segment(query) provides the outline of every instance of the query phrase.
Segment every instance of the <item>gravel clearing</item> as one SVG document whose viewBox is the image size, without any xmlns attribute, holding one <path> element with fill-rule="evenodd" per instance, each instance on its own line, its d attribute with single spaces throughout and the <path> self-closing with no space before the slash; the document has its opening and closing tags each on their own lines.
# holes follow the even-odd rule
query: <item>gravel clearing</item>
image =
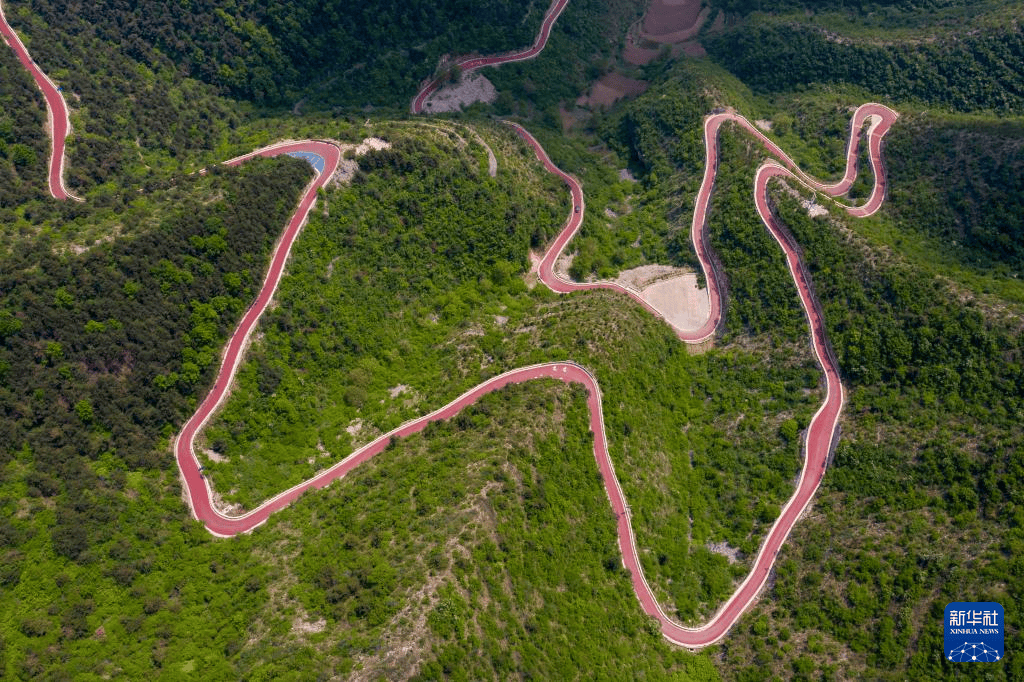
<svg viewBox="0 0 1024 682">
<path fill-rule="evenodd" d="M 428 112 L 459 112 L 464 107 L 477 102 L 493 103 L 497 97 L 497 92 L 493 84 L 486 77 L 476 72 L 464 76 L 459 83 L 445 86 L 432 93 L 425 103 L 424 110 Z"/>
</svg>

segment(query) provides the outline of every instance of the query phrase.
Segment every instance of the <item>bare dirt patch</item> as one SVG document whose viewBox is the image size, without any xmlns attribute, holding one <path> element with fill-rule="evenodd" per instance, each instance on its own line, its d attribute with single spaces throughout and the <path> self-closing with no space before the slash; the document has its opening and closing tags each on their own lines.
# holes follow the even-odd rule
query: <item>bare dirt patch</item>
<svg viewBox="0 0 1024 682">
<path fill-rule="evenodd" d="M 390 148 L 392 146 L 386 141 L 376 137 L 367 137 L 360 144 L 355 147 L 355 154 L 358 156 L 362 156 L 372 150 L 376 150 L 377 151 Z"/>
<path fill-rule="evenodd" d="M 702 8 L 702 0 L 653 0 L 643 18 L 632 26 L 628 33 L 623 55 L 626 62 L 636 65 L 645 65 L 657 58 L 667 48 L 674 57 L 684 54 L 693 57 L 703 56 L 707 52 L 695 39 L 710 14 L 710 8 Z"/>
<path fill-rule="evenodd" d="M 707 289 L 699 288 L 696 274 L 683 268 L 656 264 L 642 266 L 621 272 L 615 283 L 639 292 L 641 297 L 661 314 L 670 325 L 682 331 L 690 331 L 700 328 L 707 320 L 710 313 L 710 301 Z"/>
<path fill-rule="evenodd" d="M 827 215 L 829 213 L 826 207 L 811 200 L 802 200 L 801 205 L 807 212 L 808 216 L 812 218 Z"/>
<path fill-rule="evenodd" d="M 220 463 L 226 462 L 229 460 L 227 458 L 214 450 L 209 448 L 202 448 L 201 450 L 202 454 L 206 456 L 211 462 Z"/>
<path fill-rule="evenodd" d="M 230 516 L 239 515 L 245 513 L 246 509 L 242 504 L 227 502 L 211 483 L 208 487 L 210 495 L 211 506 L 220 514 Z M 231 490 L 226 493 L 230 495 L 238 492 L 235 490 Z"/>
<path fill-rule="evenodd" d="M 696 273 L 687 273 L 659 281 L 642 290 L 641 297 L 653 307 L 674 327 L 683 331 L 690 331 L 698 329 L 706 322 L 710 313 L 710 301 L 707 289 L 698 288 Z"/>
<path fill-rule="evenodd" d="M 614 282 L 622 286 L 640 291 L 658 281 L 676 277 L 689 271 L 685 269 L 666 265 L 651 264 L 641 266 L 627 270 L 621 272 Z"/>
<path fill-rule="evenodd" d="M 576 104 L 582 106 L 601 106 L 608 107 L 618 100 L 624 97 L 634 97 L 645 92 L 649 85 L 646 81 L 630 78 L 618 73 L 613 72 L 603 76 L 591 86 L 590 93 L 577 99 Z"/>
<path fill-rule="evenodd" d="M 701 11 L 701 0 L 653 0 L 642 21 L 642 33 L 643 37 L 661 42 L 677 42 L 686 38 L 667 41 L 659 39 L 660 37 L 695 29 L 699 29 L 698 21 Z"/>
<path fill-rule="evenodd" d="M 700 328 L 707 320 L 710 313 L 710 299 L 707 289 L 699 287 L 696 273 L 683 268 L 664 265 L 650 264 L 624 271 L 612 282 L 639 293 L 642 299 L 652 306 L 672 326 L 681 331 L 692 331 Z M 573 279 L 568 273 L 575 255 L 563 253 L 556 261 L 554 270 L 557 275 L 567 280 Z M 597 280 L 591 276 L 586 281 L 592 282 Z"/>
<path fill-rule="evenodd" d="M 809 217 L 814 218 L 830 214 L 827 207 L 821 204 L 818 204 L 814 198 L 806 199 L 798 190 L 794 188 L 787 182 L 781 182 L 780 185 L 787 194 L 799 201 L 802 207 L 807 213 Z"/>
<path fill-rule="evenodd" d="M 706 545 L 707 549 L 714 553 L 722 555 L 726 557 L 730 564 L 734 564 L 740 562 L 740 553 L 739 549 L 732 547 L 727 542 L 708 542 Z"/>
<path fill-rule="evenodd" d="M 559 277 L 570 281 L 574 281 L 572 276 L 568 273 L 576 254 L 569 254 L 563 251 L 556 260 L 553 269 L 554 273 Z M 587 281 L 596 281 L 592 275 L 588 277 Z"/>
<path fill-rule="evenodd" d="M 391 144 L 382 139 L 374 137 L 367 137 L 359 144 L 335 142 L 344 154 L 350 151 L 356 156 L 361 156 L 372 150 L 378 150 L 390 148 Z M 355 160 L 343 157 L 340 161 L 337 169 L 332 177 L 333 185 L 347 185 L 351 181 L 359 167 Z M 333 260 L 328 269 L 328 277 L 333 270 Z"/>
<path fill-rule="evenodd" d="M 656 59 L 661 52 L 661 47 L 645 47 L 641 46 L 638 37 L 629 34 L 626 41 L 626 45 L 623 51 L 623 57 L 626 62 L 630 64 L 640 66 L 648 64 Z"/>
<path fill-rule="evenodd" d="M 497 92 L 493 84 L 485 77 L 477 72 L 466 75 L 457 83 L 442 87 L 430 95 L 424 105 L 426 110 L 432 112 L 454 112 L 461 111 L 463 107 L 468 106 L 476 102 L 493 103 L 497 97 Z"/>
<path fill-rule="evenodd" d="M 321 618 L 316 621 L 309 621 L 305 620 L 301 617 L 297 617 L 293 620 L 292 627 L 292 631 L 299 633 L 316 633 L 323 632 L 326 627 L 327 623 L 326 619 Z"/>
</svg>

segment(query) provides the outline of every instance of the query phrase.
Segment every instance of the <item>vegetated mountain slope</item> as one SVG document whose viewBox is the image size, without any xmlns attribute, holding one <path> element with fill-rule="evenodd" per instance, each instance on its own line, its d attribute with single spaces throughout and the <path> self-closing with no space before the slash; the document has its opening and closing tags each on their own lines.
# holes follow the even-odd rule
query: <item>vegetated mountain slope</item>
<svg viewBox="0 0 1024 682">
<path fill-rule="evenodd" d="M 1024 34 L 1019 30 L 1024 17 L 1018 4 L 1001 2 L 842 3 L 826 2 L 795 2 L 774 7 L 768 15 L 749 2 L 716 2 L 728 14 L 730 27 L 705 42 L 710 56 L 759 94 L 769 95 L 777 105 L 810 88 L 864 93 L 901 107 L 908 115 L 887 139 L 893 183 L 890 209 L 901 230 L 915 235 L 906 246 L 928 240 L 929 252 L 947 262 L 977 270 L 991 267 L 998 278 L 1021 271 L 1024 180 L 1024 133 L 1019 116 L 1024 107 Z M 779 129 L 785 134 L 793 121 L 786 116 Z M 972 113 L 962 117 L 948 116 L 949 112 Z"/>
<path fill-rule="evenodd" d="M 984 30 L 967 36 L 937 36 L 934 42 L 878 45 L 837 36 L 825 28 L 808 24 L 750 21 L 706 43 L 709 54 L 754 89 L 766 92 L 785 91 L 811 83 L 840 83 L 860 86 L 877 95 L 899 101 L 916 101 L 960 111 L 989 110 L 1005 113 L 1019 112 L 1024 104 L 1024 34 L 1014 26 Z"/>
<path fill-rule="evenodd" d="M 637 666 L 624 652 L 642 651 L 646 675 L 654 679 L 715 679 L 707 659 L 673 649 L 645 625 L 623 572 L 616 570 L 613 518 L 592 532 L 590 523 L 608 503 L 596 477 L 578 397 L 532 386 L 500 396 L 418 440 L 406 456 L 396 447 L 375 466 L 325 490 L 310 514 L 309 499 L 275 517 L 268 528 L 231 542 L 215 541 L 190 520 L 172 476 L 165 444 L 204 385 L 230 322 L 240 314 L 265 263 L 258 253 L 272 239 L 308 171 L 300 161 L 280 158 L 180 181 L 205 187 L 156 229 L 101 245 L 84 254 L 59 253 L 44 239 L 4 261 L 0 371 L 4 431 L 0 487 L 4 568 L 0 578 L 4 676 L 29 679 L 47 675 L 144 676 L 157 669 L 224 680 L 262 674 L 306 679 L 326 670 L 343 677 L 357 664 L 432 679 L 460 669 L 562 678 L 581 652 L 609 679 L 621 679 Z M 459 137 L 413 125 L 395 138 L 396 148 L 370 156 L 355 189 L 329 189 L 322 204 L 340 225 L 317 213 L 306 233 L 331 248 L 302 258 L 305 234 L 292 251 L 300 282 L 313 281 L 274 315 L 274 335 L 286 339 L 285 373 L 273 365 L 255 382 L 272 400 L 274 432 L 304 413 L 288 405 L 304 359 L 337 355 L 354 384 L 341 398 L 371 413 L 379 382 L 429 375 L 414 410 L 429 409 L 445 380 L 433 367 L 418 367 L 420 342 L 455 341 L 431 352 L 463 360 L 468 381 L 485 372 L 483 357 L 502 354 L 498 332 L 480 337 L 462 325 L 500 313 L 500 306 L 539 305 L 519 278 L 531 238 L 543 243 L 558 223 L 558 189 L 505 129 L 490 143 L 503 152 L 501 185 L 486 174 L 486 155 L 475 145 L 460 151 Z M 508 535 L 531 518 L 529 535 L 498 542 L 487 527 L 472 533 L 477 505 L 489 516 L 488 495 L 500 500 L 488 522 Z M 341 319 L 322 321 L 324 278 L 342 284 Z M 576 320 L 575 338 L 618 309 L 600 298 L 598 309 Z M 577 605 L 578 590 L 563 590 L 557 574 L 587 581 L 587 608 Z M 661 344 L 679 343 L 645 313 L 632 313 L 662 335 Z M 438 234 L 421 231 L 425 211 L 440 210 L 432 219 Z M 412 642 L 418 647 L 398 668 L 391 660 Z M 561 319 L 569 310 L 544 311 L 536 322 Z M 588 484 L 563 486 L 568 471 L 577 472 Z M 493 486 L 501 471 L 510 477 L 499 493 Z M 578 645 L 567 648 L 552 632 L 563 633 Z M 513 432 L 519 449 L 510 455 L 505 444 Z M 636 328 L 631 318 L 619 324 L 621 334 Z M 306 390 L 301 399 L 321 400 L 318 391 Z M 365 267 L 379 257 L 388 268 Z M 519 351 L 536 348 L 525 336 Z M 343 424 L 324 433 L 345 435 Z"/>
<path fill-rule="evenodd" d="M 31 77 L 22 66 L 13 52 L 5 47 L 0 52 L 0 81 L 5 85 L 0 92 L 0 225 L 6 227 L 14 223 L 15 209 L 32 199 L 40 199 L 47 195 L 45 187 L 48 144 L 44 127 L 46 120 L 45 104 L 36 89 Z"/>
<path fill-rule="evenodd" d="M 1004 201 L 1011 230 L 1020 197 L 1012 178 L 999 182 L 1015 164 L 1016 124 L 990 120 L 967 130 L 963 117 L 905 111 L 885 152 L 890 173 L 889 198 L 879 215 L 868 221 L 847 220 L 841 213 L 814 219 L 786 191 L 773 191 L 776 210 L 804 250 L 849 393 L 840 444 L 813 509 L 795 528 L 791 543 L 781 552 L 776 582 L 748 618 L 721 644 L 723 675 L 731 679 L 763 680 L 767 671 L 780 678 L 943 679 L 956 672 L 941 658 L 942 606 L 957 599 L 1014 603 L 1021 589 L 1018 563 L 1024 544 L 1020 529 L 1024 435 L 1019 418 L 1024 402 L 1021 368 L 1024 357 L 1019 283 L 972 269 L 997 259 L 989 243 L 971 234 L 987 233 L 981 195 Z M 730 93 L 730 103 L 741 99 L 765 119 L 777 121 L 784 140 L 803 135 L 796 159 L 820 170 L 824 164 L 812 150 L 823 143 L 813 130 L 842 130 L 849 117 L 848 96 L 818 88 L 765 102 L 712 70 L 681 67 L 607 123 L 608 138 L 648 168 L 649 195 L 674 194 L 700 167 L 689 150 L 694 131 L 678 101 L 680 87 L 707 93 Z M 719 251 L 730 285 L 729 340 L 770 329 L 774 338 L 795 332 L 797 321 L 780 282 L 771 281 L 778 254 L 760 247 L 759 226 L 729 208 L 734 190 L 749 196 L 749 186 L 730 185 L 728 172 L 716 187 L 715 207 L 725 219 L 711 217 L 712 243 Z M 965 243 L 921 242 L 923 230 L 935 234 L 963 230 Z M 1009 659 L 992 674 L 1012 680 L 1024 673 L 1020 663 Z M 936 220 L 917 225 L 923 206 L 935 206 L 952 224 Z M 957 269 L 936 267 L 938 248 L 956 252 Z M 1019 647 L 1019 615 L 1009 619 L 1007 647 Z M 915 172 L 948 167 L 951 162 L 964 165 L 964 173 Z M 725 131 L 723 148 L 744 143 Z M 961 191 L 978 187 L 977 197 Z"/>
<path fill-rule="evenodd" d="M 432 73 L 441 54 L 477 51 L 488 54 L 516 48 L 531 43 L 549 3 L 545 0 L 496 0 L 441 2 L 418 0 L 300 2 L 193 0 L 185 5 L 159 0 L 127 4 L 113 1 L 34 0 L 31 7 L 48 25 L 73 35 L 89 34 L 122 46 L 127 55 L 159 71 L 170 65 L 180 73 L 214 84 L 233 97 L 274 105 L 292 103 L 311 82 L 318 82 L 329 91 L 328 100 L 356 105 L 403 105 L 415 92 L 416 84 Z"/>
<path fill-rule="evenodd" d="M 225 159 L 235 150 L 251 149 L 250 142 L 241 143 L 239 126 L 246 117 L 245 106 L 216 95 L 214 88 L 194 79 L 181 78 L 167 63 L 151 70 L 119 50 L 120 41 L 111 44 L 88 31 L 74 35 L 47 24 L 24 3 L 3 3 L 7 19 L 24 40 L 33 58 L 62 89 L 70 110 L 72 129 L 66 152 L 65 178 L 68 186 L 87 202 L 54 202 L 44 193 L 26 196 L 27 173 L 14 164 L 20 183 L 2 195 L 0 206 L 10 199 L 18 200 L 18 211 L 9 206 L 0 207 L 6 251 L 19 244 L 22 238 L 48 234 L 59 247 L 61 242 L 84 246 L 117 234 L 138 234 L 138 228 L 159 218 L 170 204 L 163 195 L 178 182 L 173 177 Z M 41 175 L 34 176 L 45 184 L 49 142 L 45 136 L 45 101 L 30 78 L 16 62 L 10 49 L 4 46 L 2 59 L 16 69 L 0 91 L 0 97 L 19 97 L 18 107 L 5 108 L 0 119 L 14 122 L 7 153 L 14 144 L 32 146 Z"/>
<path fill-rule="evenodd" d="M 954 246 L 948 253 L 964 264 L 1002 276 L 1020 276 L 1024 271 L 1024 123 L 1019 119 L 1002 120 L 982 117 L 951 117 L 934 114 L 908 115 L 905 125 L 896 130 L 889 141 L 888 152 L 893 160 L 891 177 L 894 184 L 892 211 L 902 230 L 922 233 L 941 243 Z"/>
<path fill-rule="evenodd" d="M 632 23 L 643 14 L 645 3 L 634 0 L 571 0 L 554 26 L 547 46 L 541 54 L 529 61 L 509 63 L 487 72 L 487 77 L 494 82 L 499 91 L 499 99 L 494 105 L 500 114 L 514 111 L 529 112 L 531 117 L 543 116 L 545 126 L 553 130 L 561 130 L 556 107 L 560 102 L 573 101 L 598 78 L 612 68 L 627 30 Z"/>
<path fill-rule="evenodd" d="M 857 85 L 876 96 L 962 111 L 983 110 L 1006 114 L 1021 110 L 1024 94 L 1024 43 L 1020 29 L 1024 17 L 1019 4 L 986 0 L 864 3 L 827 0 L 794 0 L 769 6 L 744 0 L 717 0 L 711 4 L 726 13 L 728 29 L 703 41 L 710 55 L 758 92 L 781 92 L 815 83 Z"/>
<path fill-rule="evenodd" d="M 39 237 L 4 258 L 0 302 L 0 357 L 3 463 L 16 459 L 31 470 L 32 491 L 55 502 L 58 522 L 52 530 L 56 552 L 72 559 L 109 536 L 113 529 L 101 520 L 112 510 L 106 496 L 120 497 L 116 481 L 102 484 L 86 471 L 101 456 L 109 466 L 129 470 L 167 468 L 171 461 L 156 450 L 158 438 L 185 414 L 189 400 L 211 376 L 221 343 L 262 279 L 265 257 L 309 172 L 299 161 L 255 163 L 245 169 L 218 172 L 201 182 L 223 198 L 214 202 L 186 201 L 177 214 L 149 233 L 103 245 L 81 255 L 55 253 L 51 239 Z"/>
<path fill-rule="evenodd" d="M 269 167 L 211 179 L 213 191 L 143 238 L 77 257 L 42 240 L 3 268 L 14 293 L 0 308 L 0 392 L 4 400 L 0 497 L 2 670 L 15 678 L 196 674 L 216 678 L 344 675 L 360 664 L 391 675 L 415 668 L 427 680 L 470 668 L 480 677 L 506 673 L 556 678 L 586 669 L 615 680 L 640 671 L 652 678 L 711 673 L 646 630 L 610 549 L 599 487 L 574 475 L 590 463 L 576 395 L 531 387 L 498 396 L 320 496 L 305 499 L 252 536 L 214 542 L 190 521 L 159 455 L 187 402 L 198 393 L 231 315 L 246 301 L 246 280 L 222 242 L 256 211 L 263 241 L 304 176 L 301 163 L 283 161 L 294 175 L 279 190 L 267 190 Z M 758 154 L 726 132 L 727 165 L 716 196 L 712 230 L 733 287 L 723 350 L 689 359 L 663 326 L 621 299 L 603 294 L 557 299 L 521 290 L 518 251 L 530 230 L 478 234 L 487 272 L 471 273 L 472 254 L 455 253 L 461 275 L 435 283 L 423 274 L 435 247 L 415 231 L 437 188 L 415 174 L 432 158 L 449 173 L 473 176 L 448 218 L 472 231 L 497 189 L 482 176 L 479 148 L 464 155 L 410 148 L 371 157 L 381 178 L 363 178 L 376 212 L 365 217 L 338 192 L 325 203 L 353 212 L 337 231 L 322 225 L 290 303 L 267 321 L 269 353 L 251 363 L 239 384 L 257 422 L 270 413 L 288 471 L 300 471 L 319 450 L 343 449 L 352 416 L 376 413 L 386 422 L 428 405 L 440 371 L 416 364 L 440 356 L 469 382 L 519 358 L 605 358 L 600 379 L 609 396 L 609 430 L 659 594 L 685 619 L 708 612 L 743 571 L 706 544 L 721 539 L 749 553 L 797 467 L 796 442 L 817 374 L 807 364 L 806 333 L 779 256 L 749 207 L 749 171 Z M 1020 531 L 1020 325 L 998 314 L 1005 301 L 973 291 L 860 236 L 896 231 L 913 192 L 894 170 L 891 211 L 865 226 L 812 222 L 781 194 L 775 201 L 808 254 L 852 396 L 844 438 L 818 507 L 797 527 L 771 590 L 719 649 L 727 677 L 903 677 L 942 678 L 937 607 L 963 597 L 1013 602 L 1024 544 Z M 686 97 L 727 92 L 717 103 L 788 114 L 814 171 L 828 173 L 828 148 L 842 147 L 849 107 L 863 97 L 812 90 L 817 112 L 760 101 L 736 84 L 668 73 L 673 83 L 638 100 L 609 138 L 646 168 L 643 202 L 668 205 L 662 244 L 644 249 L 684 256 L 687 203 L 703 161 L 698 123 L 709 102 Z M 108 90 L 128 99 L 168 89 L 160 111 L 181 113 L 152 147 L 176 149 L 190 117 L 209 118 L 185 146 L 192 160 L 225 135 L 215 106 L 192 100 L 172 68 L 125 70 L 147 89 L 129 91 L 98 62 L 74 68 L 81 42 L 58 59 L 99 102 Z M 514 210 L 534 220 L 560 213 L 550 194 Z M 223 424 L 224 441 L 265 437 L 240 419 Z M 419 289 L 396 310 L 386 304 L 407 271 Z M 134 124 L 112 118 L 92 139 L 99 148 Z M 340 320 L 323 291 L 355 297 Z M 327 253 L 337 243 L 366 249 L 365 259 Z M 548 182 L 518 166 L 512 176 L 524 186 Z M 945 169 L 938 149 L 921 154 L 926 168 Z M 501 417 L 533 423 L 554 416 L 529 435 Z M 931 185 L 950 198 L 958 193 L 937 172 Z M 410 371 L 420 376 L 418 394 L 398 386 Z M 953 202 L 950 216 L 971 226 L 971 212 Z M 106 209 L 124 189 L 98 188 Z M 1012 659 L 996 670 L 1010 678 L 1023 674 Z M 1013 157 L 993 152 L 994 166 L 1014 168 Z M 417 658 L 391 662 L 415 640 Z M 263 261 L 253 255 L 241 271 L 259 271 Z M 360 359 L 348 370 L 333 358 Z M 419 335 L 403 346 L 402 328 Z M 613 252 L 591 261 L 616 264 Z"/>
<path fill-rule="evenodd" d="M 377 434 L 428 411 L 492 375 L 531 363 L 568 358 L 589 366 L 600 378 L 613 457 L 631 507 L 647 573 L 669 611 L 688 622 L 699 622 L 713 612 L 748 571 L 750 560 L 789 493 L 799 465 L 797 433 L 820 403 L 819 374 L 804 343 L 779 348 L 787 361 L 770 368 L 762 357 L 739 348 L 692 358 L 669 329 L 640 307 L 605 292 L 558 298 L 539 285 L 530 293 L 500 253 L 524 254 L 532 236 L 522 227 L 547 218 L 546 228 L 556 227 L 564 216 L 507 211 L 508 197 L 524 190 L 499 181 L 541 169 L 509 129 L 491 130 L 491 144 L 503 150 L 498 182 L 489 189 L 491 207 L 475 210 L 473 228 L 467 232 L 448 217 L 483 174 L 483 166 L 453 170 L 448 146 L 412 144 L 393 133 L 394 149 L 367 158 L 366 177 L 332 205 L 330 218 L 315 218 L 304 232 L 308 248 L 296 254 L 291 276 L 277 292 L 281 306 L 267 315 L 232 397 L 207 431 L 209 453 L 200 449 L 213 484 L 230 500 L 249 507 L 343 456 Z M 467 433 L 480 429 L 507 443 L 517 442 L 484 419 L 458 416 L 455 421 Z M 376 625 L 328 615 L 328 622 L 371 633 Z M 728 543 L 740 557 L 732 563 L 708 545 Z M 591 462 L 574 474 L 573 480 L 592 480 Z M 397 592 L 388 614 L 403 609 L 403 592 Z M 336 596 L 338 613 L 346 614 L 351 602 Z M 574 485 L 552 481 L 546 485 L 579 492 Z M 495 617 L 519 619 L 502 608 Z M 546 651 L 539 639 L 530 637 L 531 646 Z"/>
</svg>

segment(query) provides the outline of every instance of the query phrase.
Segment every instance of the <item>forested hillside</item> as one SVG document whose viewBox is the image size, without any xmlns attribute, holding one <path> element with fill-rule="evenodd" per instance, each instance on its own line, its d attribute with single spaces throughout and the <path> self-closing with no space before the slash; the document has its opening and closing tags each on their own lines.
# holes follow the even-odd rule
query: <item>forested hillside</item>
<svg viewBox="0 0 1024 682">
<path fill-rule="evenodd" d="M 893 215 L 902 229 L 924 234 L 940 243 L 957 245 L 950 253 L 964 264 L 1005 277 L 1019 277 L 1024 270 L 1024 123 L 1020 119 L 1002 120 L 979 117 L 949 117 L 921 114 L 908 117 L 907 125 L 895 131 L 887 149 L 893 160 L 891 176 L 895 185 L 893 192 Z"/>
<path fill-rule="evenodd" d="M 14 222 L 15 209 L 33 199 L 41 198 L 45 195 L 46 167 L 49 151 L 44 126 L 46 118 L 45 105 L 39 96 L 31 77 L 20 64 L 12 51 L 5 49 L 0 52 L 0 81 L 5 85 L 0 91 L 0 225 L 9 225 Z"/>
<path fill-rule="evenodd" d="M 0 430 L 4 463 L 17 459 L 30 470 L 28 494 L 55 501 L 57 521 L 51 532 L 56 553 L 73 559 L 110 535 L 114 496 L 124 477 L 102 483 L 89 473 L 89 464 L 103 458 L 108 469 L 163 469 L 170 463 L 153 446 L 185 416 L 189 400 L 210 378 L 226 335 L 258 287 L 268 252 L 309 172 L 300 161 L 255 162 L 238 171 L 226 170 L 202 180 L 206 191 L 222 198 L 213 204 L 188 201 L 156 230 L 69 257 L 54 252 L 52 240 L 39 238 L 19 246 L 4 262 L 0 304 L 0 365 L 3 381 Z"/>
<path fill-rule="evenodd" d="M 955 674 L 936 654 L 942 643 L 942 606 L 959 598 L 1015 603 L 1024 586 L 1019 582 L 1021 472 L 1024 338 L 1022 333 L 1015 232 L 1019 217 L 1020 122 L 904 111 L 886 149 L 891 194 L 880 215 L 867 221 L 844 219 L 838 211 L 815 220 L 785 191 L 774 191 L 775 210 L 800 243 L 809 264 L 849 393 L 840 445 L 813 512 L 795 528 L 793 538 L 782 554 L 774 588 L 720 648 L 724 677 L 760 681 L 770 669 L 777 678 L 939 679 Z M 825 143 L 836 153 L 849 115 L 844 96 L 820 90 L 765 102 L 736 82 L 706 69 L 676 68 L 666 82 L 625 107 L 607 122 L 606 138 L 646 171 L 652 200 L 693 186 L 700 165 L 696 115 L 688 110 L 686 90 L 713 92 L 770 119 L 800 162 L 816 173 L 830 172 L 814 130 L 829 129 L 837 136 Z M 710 222 L 713 246 L 720 255 L 729 284 L 728 339 L 768 333 L 775 339 L 801 337 L 803 320 L 791 298 L 775 245 L 767 244 L 757 216 L 733 198 L 737 190 L 749 201 L 749 179 L 757 157 L 734 169 L 723 161 Z M 743 156 L 749 149 L 737 133 L 723 132 L 724 153 Z M 1015 679 L 1023 673 L 1017 660 L 987 671 L 997 679 Z M 686 197 L 671 201 L 680 211 L 677 240 L 689 225 Z M 1008 616 L 1008 648 L 1020 641 L 1019 615 Z"/>
<path fill-rule="evenodd" d="M 632 0 L 571 0 L 541 57 L 487 72 L 503 94 L 495 105 L 445 119 L 405 120 L 410 97 L 444 54 L 501 52 L 532 42 L 547 0 L 297 2 L 4 0 L 5 11 L 38 63 L 65 89 L 73 120 L 66 179 L 87 201 L 56 203 L 46 193 L 45 107 L 33 83 L 6 48 L 0 56 L 0 679 L 572 679 L 1024 679 L 1024 656 L 964 671 L 941 658 L 942 606 L 952 600 L 1000 601 L 1006 607 L 1008 651 L 1024 648 L 1019 609 L 1024 589 L 1024 281 L 1024 78 L 1019 6 L 991 1 L 711 0 L 724 20 L 700 35 L 708 59 L 663 58 L 629 72 L 651 81 L 650 91 L 564 133 L 557 110 L 614 66 L 623 35 L 644 8 Z M 313 137 L 355 142 L 373 134 L 391 145 L 361 157 L 349 183 L 325 187 L 291 255 L 287 272 L 256 332 L 228 400 L 198 440 L 198 454 L 221 505 L 247 508 L 337 461 L 378 435 L 507 369 L 550 360 L 579 361 L 599 377 L 611 457 L 626 497 L 646 577 L 666 613 L 692 626 L 705 621 L 739 584 L 799 473 L 803 430 L 822 399 L 821 380 L 790 274 L 751 205 L 751 178 L 764 153 L 734 128 L 726 126 L 708 227 L 726 287 L 725 322 L 713 344 L 693 353 L 659 320 L 625 297 L 601 291 L 559 297 L 537 283 L 527 256 L 546 247 L 570 209 L 565 189 L 493 113 L 525 118 L 557 163 L 583 180 L 587 200 L 583 228 L 570 246 L 572 276 L 612 278 L 625 268 L 652 263 L 694 267 L 689 223 L 704 164 L 703 117 L 717 107 L 732 107 L 755 121 L 813 175 L 834 179 L 841 170 L 851 108 L 871 98 L 898 108 L 901 117 L 885 141 L 888 200 L 877 216 L 857 221 L 795 185 L 772 184 L 772 208 L 802 247 L 848 393 L 840 441 L 814 502 L 794 529 L 758 602 L 719 643 L 696 655 L 668 644 L 639 608 L 616 546 L 615 520 L 596 472 L 583 394 L 548 381 L 511 387 L 389 449 L 339 482 L 296 501 L 250 534 L 226 540 L 211 537 L 184 505 L 169 443 L 209 387 L 226 337 L 254 298 L 271 248 L 311 171 L 297 159 L 255 160 L 233 169 L 217 163 L 277 139 Z M 871 187 L 863 158 L 852 201 Z M 803 200 L 813 200 L 831 213 L 812 219 Z"/>
<path fill-rule="evenodd" d="M 251 0 L 229 3 L 213 0 L 191 0 L 186 10 L 172 3 L 156 0 L 128 4 L 113 1 L 33 0 L 31 8 L 48 26 L 74 36 L 89 35 L 121 46 L 125 55 L 159 72 L 167 68 L 217 86 L 223 94 L 268 105 L 294 104 L 314 83 L 325 100 L 337 103 L 403 106 L 412 97 L 419 82 L 432 74 L 441 54 L 495 53 L 531 44 L 549 3 L 545 0 L 496 0 L 444 2 L 392 0 L 258 2 Z"/>
<path fill-rule="evenodd" d="M 941 36 L 925 44 L 915 43 L 882 45 L 845 40 L 822 27 L 751 22 L 707 43 L 709 53 L 751 87 L 768 92 L 784 91 L 812 83 L 836 83 L 856 85 L 879 96 L 898 101 L 916 101 L 958 111 L 989 110 L 1001 113 L 1019 112 L 1024 104 L 1024 34 L 1014 26 L 975 32 L 967 36 Z"/>
</svg>

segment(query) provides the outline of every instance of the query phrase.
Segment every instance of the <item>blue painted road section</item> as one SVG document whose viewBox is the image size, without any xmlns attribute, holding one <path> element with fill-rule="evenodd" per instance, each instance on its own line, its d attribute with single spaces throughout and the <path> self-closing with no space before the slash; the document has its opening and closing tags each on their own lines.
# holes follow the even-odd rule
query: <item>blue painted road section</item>
<svg viewBox="0 0 1024 682">
<path fill-rule="evenodd" d="M 318 174 L 323 172 L 325 168 L 325 159 L 320 155 L 310 152 L 295 151 L 297 152 L 287 152 L 287 155 L 305 160 L 310 163 Z"/>
</svg>

